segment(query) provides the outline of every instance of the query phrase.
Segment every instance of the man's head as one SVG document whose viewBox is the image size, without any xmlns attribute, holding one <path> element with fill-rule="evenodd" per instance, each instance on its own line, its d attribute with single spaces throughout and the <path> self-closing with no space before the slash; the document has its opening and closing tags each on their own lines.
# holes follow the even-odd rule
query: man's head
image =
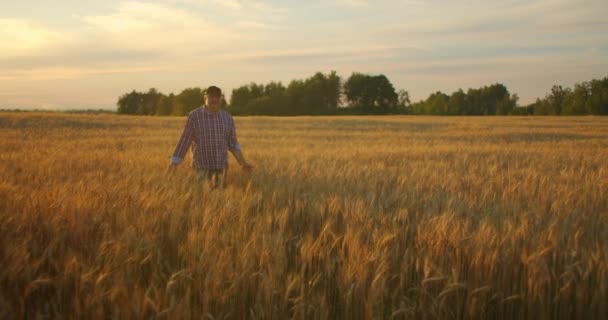
<svg viewBox="0 0 608 320">
<path fill-rule="evenodd" d="M 205 98 L 205 104 L 211 111 L 215 111 L 219 110 L 221 104 L 222 96 L 222 92 L 220 88 L 216 86 L 211 86 L 206 89 L 204 96 Z"/>
</svg>

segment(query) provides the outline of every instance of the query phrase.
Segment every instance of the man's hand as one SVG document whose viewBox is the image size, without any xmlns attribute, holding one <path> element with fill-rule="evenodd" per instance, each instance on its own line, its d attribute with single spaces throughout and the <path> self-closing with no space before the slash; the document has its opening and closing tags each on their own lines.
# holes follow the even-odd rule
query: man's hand
<svg viewBox="0 0 608 320">
<path fill-rule="evenodd" d="M 244 170 L 248 172 L 252 171 L 254 167 L 254 166 L 246 161 L 240 149 L 233 149 L 231 151 L 234 156 L 239 164 L 242 168 Z"/>
<path fill-rule="evenodd" d="M 247 162 L 243 162 L 241 165 L 242 169 L 248 172 L 251 172 L 254 168 L 255 167 L 251 164 Z"/>
</svg>

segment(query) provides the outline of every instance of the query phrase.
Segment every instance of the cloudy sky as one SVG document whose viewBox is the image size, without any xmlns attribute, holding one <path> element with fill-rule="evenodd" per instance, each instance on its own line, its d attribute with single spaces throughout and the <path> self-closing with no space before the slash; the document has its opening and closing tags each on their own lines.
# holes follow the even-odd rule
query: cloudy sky
<svg viewBox="0 0 608 320">
<path fill-rule="evenodd" d="M 318 71 L 327 72 L 335 69 L 345 80 L 353 71 L 387 75 L 396 88 L 408 90 L 415 102 L 438 90 L 448 92 L 500 82 L 519 95 L 521 103 L 528 103 L 548 92 L 553 84 L 571 86 L 577 82 L 608 76 L 608 0 L 509 0 L 495 1 L 401 0 L 369 1 L 365 0 L 293 1 L 258 0 L 161 0 L 139 1 L 107 0 L 102 1 L 62 0 L 13 1 L 0 0 L 0 107 L 41 108 L 114 108 L 118 96 L 133 89 L 143 91 L 153 87 L 165 93 L 179 93 L 183 88 L 216 84 L 226 91 L 249 82 L 288 81 L 308 77 Z"/>
</svg>

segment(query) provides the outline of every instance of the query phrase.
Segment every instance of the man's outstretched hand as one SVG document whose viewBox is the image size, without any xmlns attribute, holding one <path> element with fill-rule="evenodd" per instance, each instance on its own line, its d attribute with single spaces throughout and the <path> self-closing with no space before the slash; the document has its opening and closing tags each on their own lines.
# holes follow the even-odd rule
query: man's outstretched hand
<svg viewBox="0 0 608 320">
<path fill-rule="evenodd" d="M 243 170 L 248 171 L 246 172 L 250 172 L 253 171 L 254 167 L 253 165 L 247 162 L 244 162 L 241 166 Z"/>
</svg>

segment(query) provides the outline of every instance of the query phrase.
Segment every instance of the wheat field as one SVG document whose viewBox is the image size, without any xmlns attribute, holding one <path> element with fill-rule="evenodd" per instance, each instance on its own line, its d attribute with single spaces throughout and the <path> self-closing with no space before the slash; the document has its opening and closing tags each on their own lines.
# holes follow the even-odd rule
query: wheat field
<svg viewBox="0 0 608 320">
<path fill-rule="evenodd" d="M 231 157 L 228 188 L 216 191 L 199 182 L 189 166 L 191 153 L 173 175 L 165 174 L 168 163 L 186 118 L 47 113 L 0 113 L 0 319 L 26 318 L 119 319 L 520 319 L 600 319 L 608 317 L 608 119 L 599 117 L 290 117 L 234 117 L 244 156 L 257 167 L 252 173 L 243 172 Z"/>
</svg>

